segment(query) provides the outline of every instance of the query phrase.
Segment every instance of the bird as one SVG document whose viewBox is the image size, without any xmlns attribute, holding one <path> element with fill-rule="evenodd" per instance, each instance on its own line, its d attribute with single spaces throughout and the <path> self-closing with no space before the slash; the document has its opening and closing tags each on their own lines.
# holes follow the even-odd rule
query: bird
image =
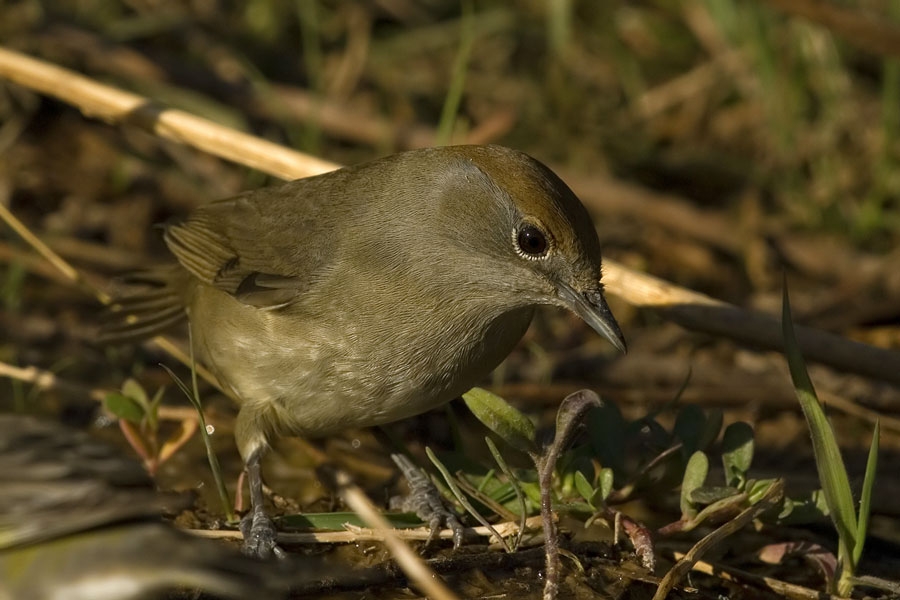
<svg viewBox="0 0 900 600">
<path fill-rule="evenodd" d="M 497 145 L 459 145 L 410 150 L 323 174 L 254 190 L 197 207 L 184 221 L 164 226 L 164 240 L 175 261 L 133 278 L 148 286 L 145 291 L 122 299 L 113 306 L 122 318 L 109 320 L 98 338 L 106 344 L 162 332 L 187 318 L 198 357 L 240 402 L 234 433 L 247 472 L 252 507 L 243 524 L 245 552 L 260 557 L 278 553 L 273 522 L 264 510 L 260 461 L 273 438 L 288 435 L 319 438 L 350 428 L 381 425 L 418 414 L 457 398 L 493 370 L 522 338 L 538 305 L 567 307 L 624 353 L 625 339 L 605 299 L 601 277 L 601 247 L 593 221 L 580 200 L 552 170 L 525 153 Z"/>
</svg>

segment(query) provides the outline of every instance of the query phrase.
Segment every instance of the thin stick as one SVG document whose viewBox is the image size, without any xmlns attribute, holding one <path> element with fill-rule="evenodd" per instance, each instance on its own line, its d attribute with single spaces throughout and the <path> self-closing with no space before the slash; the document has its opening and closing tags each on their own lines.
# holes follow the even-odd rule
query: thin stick
<svg viewBox="0 0 900 600">
<path fill-rule="evenodd" d="M 444 584 L 442 579 L 400 538 L 390 524 L 382 515 L 361 489 L 352 482 L 348 474 L 340 470 L 329 468 L 319 468 L 320 473 L 338 492 L 347 506 L 357 514 L 383 537 L 383 542 L 404 572 L 428 597 L 438 600 L 456 600 L 457 596 Z"/>
<path fill-rule="evenodd" d="M 719 578 L 726 581 L 738 583 L 749 582 L 769 589 L 775 593 L 790 600 L 850 600 L 850 599 L 816 590 L 770 577 L 753 574 L 727 565 L 698 561 L 691 570 Z M 686 556 L 684 553 L 674 552 L 674 558 L 679 561 Z"/>
<path fill-rule="evenodd" d="M 18 235 L 69 280 L 73 282 L 80 288 L 95 296 L 104 305 L 109 304 L 111 300 L 109 296 L 85 280 L 80 273 L 34 234 L 17 218 L 11 212 L 4 204 L 0 202 L 0 218 L 7 223 L 14 232 Z"/>
<path fill-rule="evenodd" d="M 97 402 L 103 402 L 109 391 L 97 388 L 91 388 L 64 380 L 53 373 L 33 366 L 27 367 L 19 367 L 0 361 L 0 376 L 32 384 L 41 390 L 57 390 L 61 392 L 84 397 L 88 397 Z M 168 406 L 159 406 L 158 413 L 160 418 L 174 421 L 196 420 L 197 416 L 193 408 Z"/>
<path fill-rule="evenodd" d="M 26 87 L 76 106 L 86 115 L 111 123 L 125 123 L 139 127 L 168 140 L 192 146 L 202 151 L 287 179 L 313 175 L 336 169 L 338 165 L 307 155 L 303 155 L 281 146 L 175 109 L 168 109 L 144 97 L 102 84 L 64 68 L 5 49 L 0 47 L 0 76 Z"/>
<path fill-rule="evenodd" d="M 385 542 L 385 530 L 359 527 L 346 523 L 344 531 L 277 532 L 278 543 L 291 544 L 320 544 L 355 543 L 371 541 Z M 527 519 L 525 523 L 525 545 L 533 545 L 544 541 L 541 532 L 541 517 L 535 516 Z M 403 540 L 418 541 L 427 541 L 432 533 L 426 526 L 412 529 L 388 529 L 391 534 Z M 217 530 L 189 529 L 190 534 L 208 538 L 241 540 L 242 536 L 240 531 L 223 529 Z M 494 529 L 506 538 L 520 533 L 519 523 L 510 521 L 494 525 Z M 465 528 L 465 536 L 495 537 L 495 533 L 483 526 Z M 451 529 L 443 529 L 437 535 L 438 539 L 452 540 L 454 533 Z"/>
</svg>

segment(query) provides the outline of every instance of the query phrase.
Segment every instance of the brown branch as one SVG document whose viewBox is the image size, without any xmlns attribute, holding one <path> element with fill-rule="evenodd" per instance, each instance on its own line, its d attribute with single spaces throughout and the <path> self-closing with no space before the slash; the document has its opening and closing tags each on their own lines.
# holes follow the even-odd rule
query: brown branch
<svg viewBox="0 0 900 600">
<path fill-rule="evenodd" d="M 607 290 L 634 305 L 654 309 L 663 316 L 690 330 L 726 337 L 753 347 L 782 351 L 783 343 L 780 320 L 770 315 L 748 311 L 697 292 L 680 287 L 653 276 L 633 271 L 608 259 L 604 264 L 604 281 Z M 797 327 L 797 337 L 802 352 L 807 359 L 825 364 L 838 369 L 893 383 L 900 384 L 900 353 L 853 341 L 831 333 L 808 327 Z"/>
<path fill-rule="evenodd" d="M 86 115 L 111 123 L 127 124 L 139 127 L 165 139 L 192 146 L 202 151 L 284 178 L 290 179 L 318 174 L 336 169 L 339 165 L 293 151 L 287 148 L 229 128 L 179 110 L 167 109 L 144 97 L 102 84 L 64 68 L 0 47 L 0 76 L 28 88 L 76 106 Z"/>
</svg>

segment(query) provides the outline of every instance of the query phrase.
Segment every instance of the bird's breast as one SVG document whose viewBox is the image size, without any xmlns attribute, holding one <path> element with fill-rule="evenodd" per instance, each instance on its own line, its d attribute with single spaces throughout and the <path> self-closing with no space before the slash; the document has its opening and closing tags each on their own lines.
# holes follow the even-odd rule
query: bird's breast
<svg viewBox="0 0 900 600">
<path fill-rule="evenodd" d="M 211 287 L 196 294 L 190 310 L 194 335 L 205 361 L 242 400 L 242 411 L 259 411 L 273 416 L 281 433 L 313 437 L 327 435 L 349 427 L 378 425 L 417 414 L 449 401 L 474 385 L 502 361 L 521 338 L 530 323 L 534 307 L 524 307 L 492 313 L 463 305 L 414 307 L 400 303 L 388 314 L 365 303 L 354 306 L 350 303 L 325 311 L 290 310 L 266 311 L 247 306 Z"/>
</svg>

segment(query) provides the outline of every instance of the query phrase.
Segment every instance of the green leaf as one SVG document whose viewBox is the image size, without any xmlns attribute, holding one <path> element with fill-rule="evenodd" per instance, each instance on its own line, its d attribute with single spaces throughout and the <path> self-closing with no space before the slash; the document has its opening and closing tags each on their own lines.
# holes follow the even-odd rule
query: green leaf
<svg viewBox="0 0 900 600">
<path fill-rule="evenodd" d="M 106 409 L 118 418 L 136 424 L 140 424 L 143 420 L 145 413 L 143 407 L 131 397 L 117 392 L 109 392 L 104 399 L 104 404 Z"/>
<path fill-rule="evenodd" d="M 832 428 L 818 399 L 808 373 L 795 334 L 792 321 L 787 285 L 785 281 L 783 296 L 782 324 L 786 357 L 797 397 L 810 428 L 815 458 L 820 480 L 832 520 L 839 535 L 840 543 L 839 558 L 851 561 L 856 545 L 857 520 L 848 476 Z M 855 568 L 855 564 L 849 564 L 851 571 Z"/>
<path fill-rule="evenodd" d="M 736 516 L 743 508 L 746 508 L 746 494 L 738 492 L 720 499 L 705 507 L 685 523 L 680 531 L 686 532 L 691 531 L 708 519 L 712 517 L 716 517 L 720 521 Z"/>
<path fill-rule="evenodd" d="M 520 487 L 532 507 L 541 507 L 541 492 L 539 483 L 535 482 L 523 481 L 520 480 Z"/>
<path fill-rule="evenodd" d="M 131 378 L 129 378 L 124 382 L 121 390 L 122 394 L 132 399 L 142 407 L 143 413 L 148 414 L 150 411 L 150 404 L 146 392 L 139 382 Z"/>
<path fill-rule="evenodd" d="M 610 468 L 604 468 L 600 470 L 599 479 L 599 486 L 597 490 L 600 494 L 600 498 L 592 498 L 592 503 L 602 499 L 604 503 L 609 496 L 613 488 L 614 482 L 614 471 Z"/>
<path fill-rule="evenodd" d="M 697 451 L 691 456 L 685 469 L 682 485 L 680 507 L 684 516 L 693 517 L 698 512 L 691 501 L 691 495 L 695 490 L 703 485 L 708 475 L 709 463 L 707 455 L 701 451 Z"/>
<path fill-rule="evenodd" d="M 468 407 L 479 420 L 508 444 L 514 448 L 530 454 L 535 454 L 538 450 L 535 440 L 535 428 L 533 423 L 523 414 L 509 404 L 501 397 L 481 388 L 473 388 L 462 396 Z"/>
<path fill-rule="evenodd" d="M 593 497 L 596 491 L 581 471 L 575 471 L 575 487 L 580 495 L 590 504 Z"/>
<path fill-rule="evenodd" d="M 878 459 L 878 450 L 880 439 L 880 421 L 876 420 L 869 452 L 860 500 L 859 511 L 856 534 L 856 544 L 853 549 L 853 564 L 857 564 L 862 554 L 868 527 L 871 505 L 872 492 L 876 475 Z"/>
<path fill-rule="evenodd" d="M 733 487 L 709 486 L 704 485 L 694 489 L 689 493 L 689 500 L 693 506 L 704 506 L 712 504 L 719 501 L 739 494 L 740 492 Z"/>
<path fill-rule="evenodd" d="M 158 418 L 159 406 L 161 405 L 165 390 L 164 386 L 158 389 L 154 396 L 149 402 L 148 418 L 149 418 L 151 429 L 156 430 L 158 426 Z"/>
<path fill-rule="evenodd" d="M 767 478 L 768 479 L 756 480 L 748 480 L 745 486 L 749 499 L 750 503 L 754 504 L 762 499 L 766 494 L 772 485 L 776 483 L 779 479 Z"/>
<path fill-rule="evenodd" d="M 746 475 L 752 463 L 754 451 L 754 433 L 752 427 L 747 422 L 735 422 L 728 426 L 723 434 L 722 447 L 722 460 L 727 485 L 739 489 L 743 489 L 746 479 Z"/>
<path fill-rule="evenodd" d="M 815 490 L 803 496 L 784 499 L 782 509 L 777 517 L 777 523 L 788 525 L 801 525 L 813 523 L 819 523 L 829 518 L 829 511 L 822 490 Z"/>
</svg>

